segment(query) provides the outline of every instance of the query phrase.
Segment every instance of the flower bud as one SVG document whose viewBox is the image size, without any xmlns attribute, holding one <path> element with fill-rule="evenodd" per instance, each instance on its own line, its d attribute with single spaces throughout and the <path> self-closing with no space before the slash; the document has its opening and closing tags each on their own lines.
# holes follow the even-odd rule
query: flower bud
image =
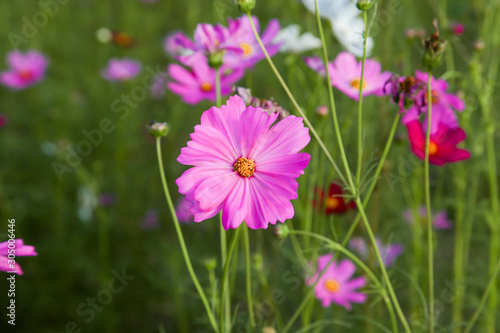
<svg viewBox="0 0 500 333">
<path fill-rule="evenodd" d="M 283 239 L 287 237 L 289 233 L 289 229 L 287 224 L 280 224 L 276 226 L 275 226 L 273 231 L 276 238 L 279 239 Z"/>
<path fill-rule="evenodd" d="M 149 134 L 157 138 L 165 136 L 169 133 L 170 125 L 164 122 L 165 123 L 161 123 L 154 121 L 147 126 Z"/>
<path fill-rule="evenodd" d="M 111 30 L 105 27 L 100 27 L 96 32 L 96 37 L 98 41 L 104 44 L 108 43 L 112 40 L 113 34 Z"/>
<path fill-rule="evenodd" d="M 216 69 L 221 67 L 223 63 L 223 61 L 224 51 L 218 51 L 208 54 L 208 63 L 210 67 Z"/>
<path fill-rule="evenodd" d="M 370 9 L 373 3 L 373 1 L 371 0 L 359 0 L 356 2 L 356 6 L 359 10 L 364 11 L 366 11 Z"/>
<path fill-rule="evenodd" d="M 317 107 L 316 111 L 318 115 L 324 117 L 324 116 L 328 116 L 329 110 L 327 106 L 326 105 L 322 105 L 318 107 Z"/>
<path fill-rule="evenodd" d="M 424 41 L 424 49 L 425 49 L 423 58 L 422 63 L 427 69 L 431 70 L 437 67 L 441 64 L 444 53 L 446 46 L 446 42 L 439 37 L 439 32 L 437 28 L 437 21 L 433 21 L 436 28 L 436 32 L 432 34 L 429 38 Z"/>
<path fill-rule="evenodd" d="M 204 260 L 203 259 L 203 264 L 208 271 L 213 271 L 215 270 L 217 266 L 217 262 L 216 259 L 212 258 L 208 258 Z"/>
<path fill-rule="evenodd" d="M 255 0 L 235 0 L 235 2 L 238 6 L 241 11 L 247 13 L 251 11 L 255 6 Z"/>
</svg>

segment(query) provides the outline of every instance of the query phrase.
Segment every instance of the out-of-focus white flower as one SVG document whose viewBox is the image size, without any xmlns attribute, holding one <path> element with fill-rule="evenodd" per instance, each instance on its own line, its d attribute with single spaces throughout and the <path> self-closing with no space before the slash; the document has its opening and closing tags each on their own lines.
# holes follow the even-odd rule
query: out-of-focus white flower
<svg viewBox="0 0 500 333">
<path fill-rule="evenodd" d="M 365 29 L 364 22 L 360 15 L 362 13 L 356 7 L 355 2 L 348 0 L 318 0 L 318 4 L 319 12 L 321 17 L 329 19 L 331 24 L 333 33 L 341 45 L 350 53 L 358 57 L 363 56 L 363 32 Z M 315 0 L 301 0 L 301 1 L 309 11 L 315 14 Z M 370 36 L 367 40 L 367 47 L 366 54 L 369 56 L 373 47 L 373 40 Z"/>
<path fill-rule="evenodd" d="M 286 53 L 302 53 L 314 49 L 321 47 L 322 44 L 320 39 L 316 38 L 312 33 L 308 32 L 300 35 L 300 26 L 296 24 L 292 24 L 279 31 L 273 42 L 276 43 L 282 42 L 282 45 L 279 52 Z"/>
</svg>

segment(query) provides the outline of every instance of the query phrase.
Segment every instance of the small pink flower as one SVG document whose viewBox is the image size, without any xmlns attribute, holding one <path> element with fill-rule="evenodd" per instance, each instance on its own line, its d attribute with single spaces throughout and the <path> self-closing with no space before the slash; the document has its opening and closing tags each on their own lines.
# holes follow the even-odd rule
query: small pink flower
<svg viewBox="0 0 500 333">
<path fill-rule="evenodd" d="M 461 111 L 465 109 L 465 102 L 455 95 L 447 92 L 448 88 L 448 84 L 445 80 L 432 77 L 431 79 L 432 109 L 431 130 L 431 134 L 435 134 L 438 130 L 440 124 L 452 129 L 455 129 L 459 127 L 458 120 L 454 110 Z M 423 101 L 420 105 L 414 105 L 409 108 L 402 120 L 405 125 L 417 119 L 419 119 L 420 115 L 427 112 L 427 89 L 428 73 L 416 71 L 416 78 L 417 86 L 421 86 L 424 88 L 419 91 L 417 98 Z M 427 123 L 427 117 L 424 117 L 424 127 Z"/>
<path fill-rule="evenodd" d="M 0 128 L 4 127 L 8 122 L 8 119 L 6 115 L 0 114 Z"/>
<path fill-rule="evenodd" d="M 43 79 L 48 63 L 47 59 L 40 53 L 36 51 L 30 51 L 26 53 L 22 53 L 18 51 L 12 51 L 7 55 L 6 62 L 10 67 L 9 71 L 5 71 L 0 74 L 0 83 L 15 90 L 23 89 L 33 85 L 39 82 Z"/>
<path fill-rule="evenodd" d="M 179 201 L 176 207 L 175 206 L 176 215 L 180 223 L 189 223 L 194 221 L 194 217 L 192 213 L 190 211 L 192 204 L 193 203 L 189 201 L 184 197 L 179 200 Z"/>
<path fill-rule="evenodd" d="M 158 211 L 155 209 L 149 209 L 139 222 L 139 226 L 141 229 L 148 230 L 155 230 L 159 228 L 159 224 Z"/>
<path fill-rule="evenodd" d="M 331 262 L 333 257 L 330 253 L 319 257 L 318 262 L 318 267 L 317 271 L 313 277 L 306 280 L 306 285 L 312 285 L 317 281 L 319 276 L 326 267 L 326 270 L 319 280 L 315 287 L 315 295 L 317 299 L 321 301 L 323 307 L 329 307 L 332 302 L 344 307 L 348 310 L 352 309 L 351 303 L 365 303 L 367 296 L 356 290 L 366 285 L 366 279 L 363 277 L 358 277 L 350 280 L 354 273 L 356 268 L 353 262 L 347 259 L 342 260 L 338 265 L 336 259 Z"/>
<path fill-rule="evenodd" d="M 329 69 L 331 80 L 331 84 L 340 90 L 352 99 L 359 100 L 359 91 L 361 87 L 361 76 L 362 62 L 357 62 L 355 56 L 347 52 L 341 52 L 333 62 L 329 64 Z M 374 60 L 366 58 L 363 81 L 363 96 L 374 95 L 381 96 L 385 95 L 384 90 L 384 86 L 391 76 L 391 72 L 381 72 L 381 65 Z M 306 59 L 306 63 L 313 69 L 317 71 L 324 76 L 326 71 L 320 59 L 316 57 L 312 59 Z"/>
<path fill-rule="evenodd" d="M 450 28 L 454 35 L 458 36 L 462 35 L 465 31 L 465 26 L 463 23 L 457 22 L 453 22 L 450 24 Z"/>
<path fill-rule="evenodd" d="M 326 105 L 322 105 L 318 107 L 317 107 L 316 111 L 318 115 L 323 116 L 327 116 L 329 114 L 329 110 L 327 106 Z"/>
<path fill-rule="evenodd" d="M 403 251 L 403 247 L 402 244 L 384 244 L 377 236 L 376 243 L 378 248 L 382 259 L 384 263 L 385 267 L 389 267 L 393 265 L 396 259 L 400 256 Z M 370 258 L 370 254 L 372 251 L 371 258 L 374 259 L 375 257 L 375 251 L 371 250 L 363 239 L 359 237 L 354 237 L 349 242 L 349 247 L 355 251 L 359 254 L 360 258 L 366 260 Z M 378 260 L 377 263 L 378 266 Z"/>
<path fill-rule="evenodd" d="M 160 72 L 162 73 L 158 73 L 153 79 L 153 82 L 150 88 L 151 92 L 151 95 L 155 98 L 161 98 L 165 93 L 169 77 L 167 73 Z"/>
<path fill-rule="evenodd" d="M 466 136 L 465 132 L 460 128 L 450 128 L 443 124 L 439 124 L 436 132 L 430 136 L 429 151 L 429 163 L 441 166 L 450 163 L 465 160 L 470 158 L 470 153 L 466 150 L 455 147 L 457 144 L 465 140 Z M 418 157 L 423 160 L 425 159 L 425 148 L 426 136 L 424 130 L 424 126 L 417 119 L 406 124 L 412 152 Z"/>
<path fill-rule="evenodd" d="M 35 248 L 33 246 L 25 245 L 24 244 L 22 239 L 16 239 L 9 248 L 9 241 L 0 243 L 0 271 L 4 271 L 6 272 L 11 271 L 15 271 L 19 275 L 23 275 L 23 272 L 21 268 L 17 263 L 17 259 L 13 268 L 9 262 L 9 251 L 15 250 L 15 257 L 24 256 L 36 256 Z"/>
<path fill-rule="evenodd" d="M 309 163 L 310 155 L 306 153 L 299 153 L 310 141 L 308 129 L 304 127 L 302 118 L 288 116 L 269 129 L 278 117 L 277 113 L 269 114 L 260 108 L 247 107 L 239 96 L 232 96 L 222 108 L 213 107 L 202 114 L 201 125 L 196 126 L 186 147 L 181 149 L 181 153 L 177 160 L 182 164 L 195 166 L 182 174 L 176 181 L 180 193 L 186 195 L 186 200 L 194 202 L 190 210 L 196 223 L 214 217 L 222 209 L 222 223 L 225 229 L 236 228 L 244 221 L 252 229 L 266 229 L 269 223 L 284 222 L 294 216 L 294 210 L 291 201 L 297 198 L 298 178 Z"/>
<path fill-rule="evenodd" d="M 443 230 L 452 228 L 452 222 L 448 219 L 446 211 L 440 211 L 432 218 L 433 222 L 433 226 L 435 229 L 439 229 Z M 417 218 L 418 218 L 420 222 L 425 223 L 427 219 L 426 206 L 418 206 L 418 214 Z M 414 215 L 411 209 L 408 209 L 403 212 L 403 217 L 406 222 L 410 224 L 414 223 L 415 219 L 414 220 Z"/>
<path fill-rule="evenodd" d="M 202 54 L 198 53 L 195 58 L 192 69 L 189 70 L 177 64 L 173 64 L 169 65 L 168 70 L 169 75 L 174 81 L 169 82 L 167 86 L 171 91 L 181 96 L 183 101 L 190 104 L 196 104 L 202 100 L 207 99 L 212 101 L 216 101 L 216 70 L 208 66 L 206 57 Z M 227 95 L 232 91 L 232 87 L 244 74 L 244 70 L 241 69 L 233 71 L 226 75 L 224 66 L 221 70 L 221 95 Z"/>
<path fill-rule="evenodd" d="M 127 58 L 120 59 L 114 58 L 108 62 L 107 67 L 102 70 L 101 74 L 106 80 L 113 81 L 123 81 L 131 79 L 136 76 L 141 72 L 142 66 L 140 62 Z"/>
</svg>

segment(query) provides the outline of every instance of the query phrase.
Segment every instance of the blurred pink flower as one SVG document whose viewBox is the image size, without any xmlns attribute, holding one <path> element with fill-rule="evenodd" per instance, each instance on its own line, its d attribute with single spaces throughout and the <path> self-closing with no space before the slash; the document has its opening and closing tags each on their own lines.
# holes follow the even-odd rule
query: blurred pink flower
<svg viewBox="0 0 500 333">
<path fill-rule="evenodd" d="M 384 244 L 377 236 L 376 240 L 377 246 L 385 266 L 388 267 L 392 266 L 397 258 L 400 256 L 403 251 L 403 247 L 402 244 Z M 376 254 L 373 251 L 362 238 L 358 237 L 353 237 L 349 242 L 349 247 L 358 253 L 361 259 L 366 260 L 370 258 L 370 252 L 373 252 L 371 258 L 374 259 Z M 378 260 L 376 263 L 378 264 Z"/>
<path fill-rule="evenodd" d="M 207 99 L 212 101 L 216 101 L 216 70 L 208 66 L 206 57 L 202 54 L 197 53 L 192 69 L 189 70 L 177 64 L 173 64 L 169 65 L 168 70 L 169 75 L 174 81 L 168 82 L 167 87 L 173 92 L 181 96 L 183 101 L 190 104 L 196 104 L 202 100 Z M 228 95 L 232 90 L 233 84 L 239 80 L 244 75 L 244 70 L 240 69 L 235 70 L 227 74 L 225 72 L 225 67 L 221 67 L 221 95 Z"/>
<path fill-rule="evenodd" d="M 178 202 L 177 206 L 175 207 L 176 215 L 180 223 L 189 223 L 194 221 L 194 217 L 192 213 L 190 211 L 191 205 L 192 207 L 192 202 L 188 201 L 185 197 L 182 197 Z"/>
<path fill-rule="evenodd" d="M 453 22 L 450 24 L 450 28 L 454 35 L 458 36 L 462 35 L 465 31 L 465 26 L 463 23 L 457 22 Z"/>
<path fill-rule="evenodd" d="M 448 229 L 452 228 L 452 222 L 448 219 L 446 211 L 440 211 L 432 218 L 433 222 L 433 227 L 436 229 Z M 414 220 L 414 215 L 411 209 L 406 209 L 403 213 L 403 217 L 406 222 L 410 224 L 414 223 L 415 219 Z M 426 216 L 426 206 L 418 206 L 418 219 L 423 223 L 425 223 L 427 219 Z"/>
<path fill-rule="evenodd" d="M 432 109 L 431 130 L 431 134 L 435 134 L 438 130 L 440 125 L 444 125 L 449 128 L 454 129 L 458 128 L 459 126 L 458 120 L 454 110 L 461 111 L 465 109 L 465 102 L 455 95 L 447 92 L 448 88 L 448 84 L 445 80 L 432 77 L 431 79 Z M 419 118 L 422 113 L 426 113 L 428 101 L 427 100 L 427 89 L 428 73 L 416 71 L 415 86 L 421 86 L 416 98 L 423 101 L 420 106 L 418 103 L 409 108 L 402 120 L 403 124 L 407 125 L 411 122 Z M 427 117 L 424 117 L 424 127 L 427 123 Z"/>
<path fill-rule="evenodd" d="M 355 56 L 347 52 L 341 52 L 332 63 L 329 63 L 329 69 L 332 85 L 340 90 L 354 100 L 359 100 L 359 92 L 361 85 L 361 72 L 362 62 L 357 62 Z M 381 72 L 381 65 L 373 59 L 366 59 L 365 64 L 363 86 L 363 96 L 372 95 L 382 96 L 386 94 L 383 89 L 385 84 L 392 75 L 390 72 Z M 325 75 L 324 63 L 317 57 L 305 59 L 306 63 L 310 67 L 322 75 Z"/>
<path fill-rule="evenodd" d="M 142 66 L 140 62 L 127 58 L 120 59 L 114 58 L 108 62 L 107 67 L 102 70 L 101 73 L 102 77 L 110 81 L 122 81 L 131 79 L 136 76 L 141 72 Z"/>
<path fill-rule="evenodd" d="M 182 164 L 195 166 L 182 174 L 176 181 L 180 193 L 186 195 L 186 199 L 194 203 L 190 210 L 197 223 L 212 217 L 222 210 L 222 224 L 225 229 L 236 228 L 244 221 L 252 229 L 266 229 L 269 223 L 274 224 L 278 221 L 282 222 L 295 216 L 291 200 L 297 198 L 298 178 L 309 163 L 310 155 L 306 153 L 299 153 L 310 141 L 308 129 L 304 127 L 302 118 L 288 116 L 269 129 L 278 117 L 278 113 L 268 114 L 260 108 L 247 107 L 239 96 L 232 96 L 221 108 L 213 107 L 203 113 L 200 125 L 196 126 L 186 147 L 181 149 L 181 153 L 177 160 Z"/>
<path fill-rule="evenodd" d="M 6 115 L 0 114 L 0 128 L 4 127 L 8 122 L 8 119 Z"/>
<path fill-rule="evenodd" d="M 23 89 L 33 85 L 39 82 L 43 79 L 48 63 L 47 59 L 40 53 L 36 51 L 31 51 L 24 53 L 17 51 L 11 51 L 6 58 L 6 63 L 9 65 L 10 69 L 1 73 L 0 76 L 0 83 L 15 90 Z"/>
<path fill-rule="evenodd" d="M 167 73 L 161 72 L 156 75 L 153 79 L 153 83 L 150 88 L 151 92 L 151 95 L 155 98 L 161 98 L 165 93 L 169 77 Z"/>
<path fill-rule="evenodd" d="M 460 128 L 450 128 L 445 125 L 440 123 L 436 132 L 430 135 L 429 152 L 429 163 L 441 166 L 450 163 L 465 160 L 470 158 L 470 153 L 466 150 L 455 147 L 457 144 L 465 140 L 466 136 L 465 132 Z M 406 124 L 412 152 L 418 157 L 423 160 L 425 159 L 425 147 L 426 137 L 424 129 L 426 127 L 417 120 L 414 120 Z"/>
<path fill-rule="evenodd" d="M 159 228 L 159 224 L 158 211 L 155 209 L 149 209 L 139 222 L 139 226 L 141 229 L 148 230 L 155 230 Z"/>
<path fill-rule="evenodd" d="M 16 271 L 17 274 L 22 275 L 24 274 L 20 266 L 16 262 L 12 267 L 9 261 L 9 251 L 15 250 L 15 257 L 24 256 L 36 256 L 37 254 L 35 250 L 34 246 L 24 245 L 23 240 L 21 239 L 16 239 L 12 242 L 13 246 L 9 247 L 9 242 L 7 241 L 0 244 L 0 271 L 6 271 L 4 272 L 12 271 Z"/>
<path fill-rule="evenodd" d="M 366 279 L 363 277 L 358 277 L 350 280 L 354 273 L 356 268 L 353 262 L 347 259 L 342 260 L 338 265 L 336 259 L 332 263 L 332 254 L 328 254 L 319 257 L 317 271 L 313 277 L 306 279 L 306 285 L 313 285 L 317 280 L 322 271 L 326 268 L 325 272 L 321 277 L 315 287 L 315 295 L 317 299 L 321 301 L 323 307 L 329 307 L 332 302 L 344 307 L 348 310 L 352 309 L 351 303 L 365 303 L 367 296 L 356 290 L 366 285 Z"/>
</svg>

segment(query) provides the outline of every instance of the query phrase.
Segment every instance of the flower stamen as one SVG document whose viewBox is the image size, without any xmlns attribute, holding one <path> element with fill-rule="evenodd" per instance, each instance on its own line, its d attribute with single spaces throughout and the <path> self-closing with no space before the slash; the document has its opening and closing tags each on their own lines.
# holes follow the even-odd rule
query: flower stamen
<svg viewBox="0 0 500 333">
<path fill-rule="evenodd" d="M 234 164 L 234 170 L 240 174 L 240 176 L 248 178 L 249 177 L 253 175 L 255 171 L 255 163 L 253 160 L 245 158 L 246 157 L 240 157 Z"/>
<path fill-rule="evenodd" d="M 338 292 L 340 290 L 340 286 L 339 282 L 333 279 L 327 279 L 324 284 L 324 286 L 329 292 L 334 293 Z"/>
<path fill-rule="evenodd" d="M 361 86 L 361 79 L 359 78 L 355 78 L 350 81 L 351 88 L 352 87 L 356 89 L 359 90 Z M 363 89 L 365 89 L 367 84 L 365 79 L 364 81 L 363 79 Z"/>
<path fill-rule="evenodd" d="M 252 51 L 252 47 L 249 43 L 243 42 L 239 44 L 241 45 L 240 46 L 243 51 L 243 54 L 245 57 L 250 55 L 251 54 L 253 50 Z"/>
<path fill-rule="evenodd" d="M 203 82 L 201 85 L 201 90 L 205 91 L 206 92 L 210 92 L 212 89 L 212 84 L 208 82 Z"/>
<path fill-rule="evenodd" d="M 437 154 L 438 150 L 438 145 L 435 143 L 431 141 L 430 143 L 429 141 L 429 154 L 430 156 L 435 155 Z"/>
</svg>

